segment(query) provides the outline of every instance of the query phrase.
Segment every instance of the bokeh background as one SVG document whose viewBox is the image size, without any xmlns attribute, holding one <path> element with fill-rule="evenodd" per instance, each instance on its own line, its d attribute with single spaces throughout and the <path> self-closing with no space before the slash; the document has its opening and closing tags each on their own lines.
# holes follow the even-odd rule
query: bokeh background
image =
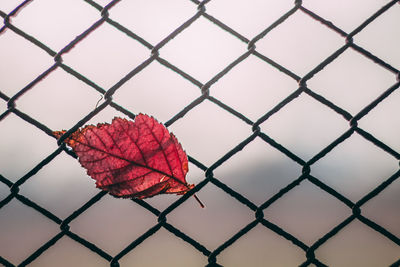
<svg viewBox="0 0 400 267">
<path fill-rule="evenodd" d="M 355 203 L 399 170 L 399 161 L 356 133 L 311 166 L 311 174 Z M 348 121 L 306 94 L 301 94 L 259 126 L 263 132 L 306 162 L 350 128 Z M 151 50 L 106 22 L 62 56 L 62 62 L 106 91 L 151 56 Z M 210 95 L 239 112 L 254 122 L 299 88 L 298 83 L 292 78 L 254 55 L 250 55 L 210 87 Z M 301 175 L 302 167 L 260 138 L 256 138 L 214 171 L 215 177 L 258 206 Z M 345 38 L 299 10 L 256 43 L 256 50 L 301 78 L 345 44 Z M 354 116 L 372 101 L 397 82 L 396 75 L 352 49 L 348 49 L 306 83 L 308 87 Z M 247 44 L 201 16 L 159 50 L 159 56 L 204 84 L 247 51 Z M 15 101 L 16 108 L 53 130 L 70 129 L 95 108 L 102 95 L 87 84 L 58 67 Z M 212 251 L 255 219 L 254 212 L 210 182 L 196 194 L 208 206 L 202 210 L 191 197 L 167 216 L 168 222 Z M 135 114 L 146 113 L 165 123 L 202 94 L 199 87 L 159 62 L 153 61 L 119 88 L 113 96 L 113 101 Z M 208 167 L 253 133 L 251 125 L 206 99 L 168 127 L 178 138 L 189 155 Z M 306 180 L 264 210 L 265 217 L 309 246 L 352 214 L 351 210 L 337 199 Z M 107 195 L 70 223 L 70 230 L 114 256 L 157 223 L 157 217 L 132 201 Z M 93 4 L 106 6 L 110 1 L 52 0 L 33 0 L 10 19 L 11 24 L 58 52 L 102 17 Z M 76 159 L 63 152 L 21 185 L 19 193 L 62 219 L 66 218 L 99 192 Z M 0 101 L 0 175 L 12 182 L 16 182 L 58 148 L 56 140 L 13 113 L 7 113 L 7 102 L 4 96 Z M 316 250 L 316 258 L 330 266 L 387 266 L 400 259 L 400 246 L 359 221 L 355 220 Z M 119 2 L 109 10 L 109 17 L 154 46 L 198 12 L 196 0 L 136 0 Z M 16 266 L 59 232 L 59 225 L 14 198 L 0 209 L 0 256 Z M 224 266 L 297 266 L 306 260 L 304 251 L 262 225 L 258 225 L 217 256 L 217 262 Z M 0 33 L 0 93 L 10 98 L 54 64 L 54 57 L 9 29 Z M 292 0 L 269 1 L 263 0 L 240 1 L 212 0 L 205 5 L 206 12 L 250 40 L 259 34 L 296 5 Z M 119 261 L 122 266 L 206 266 L 207 258 L 190 245 L 162 228 Z M 396 3 L 353 38 L 355 43 L 395 68 L 400 69 L 400 5 Z M 304 0 L 302 5 L 348 33 L 352 31 L 389 1 L 377 0 Z M 396 90 L 360 121 L 358 126 L 400 153 L 400 91 Z M 29 266 L 109 266 L 108 262 L 82 245 L 65 236 L 35 260 Z M 362 207 L 362 214 L 400 238 L 400 180 L 398 179 Z M 128 117 L 108 106 L 87 123 L 110 122 L 114 116 Z M 180 197 L 161 195 L 145 201 L 162 211 Z M 205 178 L 204 171 L 190 163 L 187 182 L 197 184 Z M 0 9 L 3 18 L 23 1 L 1 0 Z M 10 195 L 10 188 L 0 181 L 0 202 Z"/>
</svg>

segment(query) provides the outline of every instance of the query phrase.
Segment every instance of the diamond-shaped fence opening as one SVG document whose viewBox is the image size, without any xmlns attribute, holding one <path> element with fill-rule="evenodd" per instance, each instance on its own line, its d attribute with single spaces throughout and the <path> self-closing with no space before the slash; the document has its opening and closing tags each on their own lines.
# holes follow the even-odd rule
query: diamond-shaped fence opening
<svg viewBox="0 0 400 267">
<path fill-rule="evenodd" d="M 327 5 L 314 0 L 278 1 L 191 1 L 41 1 L 25 0 L 0 3 L 0 90 L 0 264 L 7 266 L 332 266 L 400 266 L 400 192 L 398 100 L 400 83 L 398 58 L 400 1 L 333 1 Z M 109 121 L 115 116 L 133 119 L 140 112 L 154 115 L 176 134 L 189 155 L 188 181 L 198 185 L 183 196 L 164 195 L 146 199 L 117 199 L 97 190 L 66 146 L 58 143 L 51 131 L 66 129 L 70 133 L 85 125 Z M 204 210 L 198 207 L 190 196 L 196 193 L 208 207 Z"/>
</svg>

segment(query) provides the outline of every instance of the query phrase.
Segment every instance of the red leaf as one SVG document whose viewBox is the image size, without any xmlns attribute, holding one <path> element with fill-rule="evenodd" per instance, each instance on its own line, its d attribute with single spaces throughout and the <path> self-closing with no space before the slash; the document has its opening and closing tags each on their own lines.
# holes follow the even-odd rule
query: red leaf
<svg viewBox="0 0 400 267">
<path fill-rule="evenodd" d="M 77 155 L 82 166 L 87 170 L 87 174 L 95 180 L 97 187 L 107 191 L 111 194 L 118 197 L 133 197 L 141 199 L 164 193 L 183 194 L 195 186 L 187 184 L 185 177 L 188 170 L 188 161 L 187 156 L 175 136 L 166 129 L 167 128 L 153 118 L 143 114 L 138 114 L 133 122 L 122 118 L 115 117 L 111 124 L 90 125 L 76 131 L 64 141 L 72 148 Z M 59 139 L 66 131 L 57 131 L 52 133 Z"/>
</svg>

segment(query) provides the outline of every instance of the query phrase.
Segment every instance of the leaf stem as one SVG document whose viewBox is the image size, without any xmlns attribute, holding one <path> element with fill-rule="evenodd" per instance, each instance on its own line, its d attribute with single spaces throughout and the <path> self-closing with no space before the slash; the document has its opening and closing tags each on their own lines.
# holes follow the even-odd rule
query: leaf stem
<svg viewBox="0 0 400 267">
<path fill-rule="evenodd" d="M 199 204 L 201 208 L 205 208 L 205 206 L 200 200 L 195 193 L 193 196 Z"/>
</svg>

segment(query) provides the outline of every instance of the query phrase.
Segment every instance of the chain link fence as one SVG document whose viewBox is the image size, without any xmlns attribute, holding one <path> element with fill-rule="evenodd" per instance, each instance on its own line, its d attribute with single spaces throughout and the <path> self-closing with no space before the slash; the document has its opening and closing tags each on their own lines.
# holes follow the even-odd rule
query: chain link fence
<svg viewBox="0 0 400 267">
<path fill-rule="evenodd" d="M 400 247 L 400 238 L 372 220 L 362 214 L 363 205 L 391 185 L 394 181 L 399 180 L 400 169 L 355 203 L 312 175 L 311 166 L 352 135 L 358 135 L 367 140 L 396 159 L 400 160 L 400 153 L 367 131 L 359 127 L 358 122 L 368 113 L 400 88 L 400 72 L 396 68 L 354 42 L 353 37 L 360 33 L 380 16 L 400 2 L 397 0 L 389 1 L 349 34 L 304 6 L 301 0 L 296 0 L 292 8 L 252 39 L 248 39 L 217 18 L 207 13 L 207 5 L 210 1 L 191 0 L 197 8 L 192 17 L 155 45 L 150 43 L 116 21 L 110 18 L 109 11 L 121 1 L 114 0 L 104 7 L 92 0 L 84 1 L 99 12 L 99 19 L 92 25 L 59 51 L 55 51 L 37 39 L 12 24 L 12 18 L 19 15 L 20 11 L 32 1 L 26 0 L 8 14 L 0 10 L 0 16 L 5 20 L 0 32 L 11 31 L 43 50 L 54 60 L 54 64 L 14 95 L 8 95 L 0 90 L 0 101 L 7 103 L 7 110 L 0 115 L 0 124 L 9 114 L 14 114 L 27 123 L 35 126 L 52 138 L 52 129 L 18 109 L 18 100 L 27 92 L 56 69 L 60 69 L 75 77 L 103 95 L 104 101 L 67 131 L 67 135 L 72 133 L 84 125 L 92 118 L 107 107 L 111 107 L 133 119 L 136 115 L 114 101 L 112 96 L 119 88 L 154 61 L 159 63 L 179 74 L 199 89 L 199 96 L 164 124 L 168 127 L 185 116 L 195 107 L 206 101 L 210 101 L 246 123 L 253 133 L 209 167 L 189 155 L 189 161 L 203 171 L 205 178 L 188 193 L 179 198 L 164 210 L 159 210 L 143 200 L 132 199 L 135 205 L 139 205 L 153 214 L 157 218 L 158 222 L 117 254 L 110 255 L 97 245 L 92 243 L 70 230 L 70 223 L 103 198 L 107 193 L 100 192 L 86 203 L 63 220 L 19 192 L 20 188 L 41 169 L 62 153 L 67 153 L 73 157 L 77 157 L 68 150 L 62 140 L 58 141 L 59 147 L 44 159 L 35 167 L 15 182 L 0 174 L 0 182 L 10 188 L 9 194 L 0 201 L 0 212 L 11 200 L 15 199 L 38 212 L 59 226 L 59 232 L 18 265 L 25 266 L 35 261 L 44 252 L 58 242 L 62 237 L 66 236 L 86 247 L 110 263 L 110 266 L 118 266 L 121 259 L 162 228 L 188 243 L 208 259 L 208 266 L 220 266 L 217 262 L 220 254 L 258 225 L 264 226 L 292 243 L 304 252 L 306 259 L 300 266 L 328 266 L 315 255 L 315 251 L 352 222 L 358 220 Z M 301 94 L 306 94 L 338 114 L 349 123 L 347 131 L 307 161 L 299 157 L 283 145 L 273 139 L 261 130 L 260 125 Z M 302 173 L 293 181 L 259 206 L 215 177 L 214 171 L 255 139 L 261 139 L 302 167 Z M 397 82 L 387 89 L 383 93 L 354 116 L 334 103 L 307 87 L 307 83 L 316 74 L 335 60 L 348 49 L 352 49 L 397 76 Z M 215 249 L 211 250 L 167 221 L 168 215 L 195 193 L 201 190 L 208 182 L 213 184 L 244 205 L 254 213 L 255 219 Z M 243 61 L 251 55 L 264 61 L 297 82 L 299 88 L 254 122 L 230 106 L 210 95 L 213 86 L 222 77 Z M 344 44 L 332 54 L 304 76 L 299 76 L 255 49 L 257 43 L 296 12 L 302 12 L 325 26 L 327 31 L 333 31 L 343 39 Z M 186 72 L 164 59 L 159 50 L 202 16 L 247 45 L 247 50 L 206 83 L 201 83 Z M 103 24 L 107 24 L 124 33 L 148 49 L 150 56 L 107 90 L 99 86 L 63 62 L 63 55 L 78 46 L 83 39 L 97 30 Z M 283 228 L 264 217 L 264 211 L 273 203 L 293 190 L 307 180 L 338 200 L 351 210 L 352 214 L 318 239 L 315 243 L 308 245 Z M 15 266 L 4 255 L 0 255 L 0 263 L 6 266 Z M 400 259 L 391 265 L 400 267 Z"/>
</svg>

